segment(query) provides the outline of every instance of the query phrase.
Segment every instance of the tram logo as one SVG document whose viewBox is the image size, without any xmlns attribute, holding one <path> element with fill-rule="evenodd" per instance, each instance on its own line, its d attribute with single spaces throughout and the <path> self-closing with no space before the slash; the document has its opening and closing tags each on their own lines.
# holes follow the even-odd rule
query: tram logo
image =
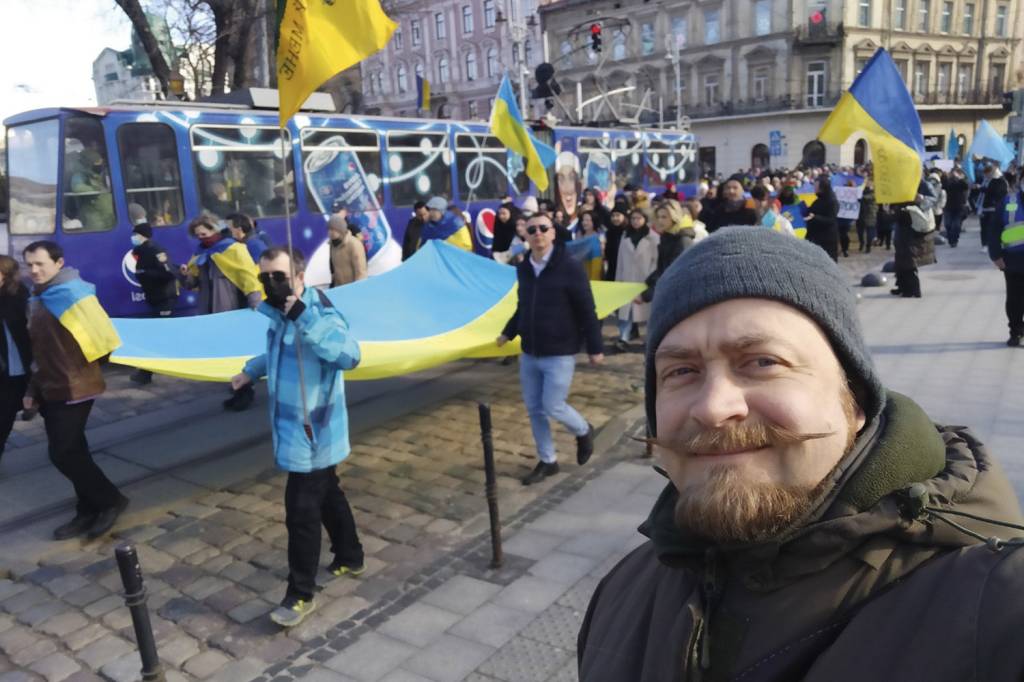
<svg viewBox="0 0 1024 682">
<path fill-rule="evenodd" d="M 122 273 L 124 277 L 132 286 L 141 288 L 141 286 L 137 280 L 136 271 L 137 262 L 131 250 L 128 250 L 125 254 L 122 260 L 121 267 Z"/>
<path fill-rule="evenodd" d="M 478 214 L 475 223 L 476 240 L 479 247 L 489 252 L 492 248 L 494 235 L 494 227 L 496 216 L 495 210 L 491 208 L 484 208 Z"/>
</svg>

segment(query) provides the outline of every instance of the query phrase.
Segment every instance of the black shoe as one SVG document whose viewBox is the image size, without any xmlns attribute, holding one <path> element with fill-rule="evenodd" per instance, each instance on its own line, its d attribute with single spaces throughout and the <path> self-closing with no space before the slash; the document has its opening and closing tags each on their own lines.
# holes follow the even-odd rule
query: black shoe
<svg viewBox="0 0 1024 682">
<path fill-rule="evenodd" d="M 1022 340 L 1022 336 L 1014 334 L 1012 334 L 1007 341 L 1006 344 L 1009 347 L 1020 347 Z"/>
<path fill-rule="evenodd" d="M 523 486 L 528 486 L 541 481 L 546 478 L 554 475 L 559 472 L 559 466 L 557 462 L 551 463 L 539 462 L 531 473 L 521 480 Z"/>
<path fill-rule="evenodd" d="M 76 514 L 76 516 L 70 521 L 57 528 L 53 532 L 53 538 L 56 540 L 66 540 L 84 534 L 96 521 L 97 515 L 88 515 Z"/>
<path fill-rule="evenodd" d="M 630 346 L 628 342 L 621 339 L 617 339 L 614 344 L 614 348 L 619 352 L 627 352 L 630 350 Z"/>
<path fill-rule="evenodd" d="M 250 407 L 254 400 L 254 390 L 252 386 L 246 386 L 233 393 L 232 397 L 222 402 L 223 406 L 225 410 L 240 412 L 244 411 Z"/>
<path fill-rule="evenodd" d="M 113 527 L 121 514 L 128 505 L 129 501 L 127 497 L 122 496 L 120 500 L 113 506 L 102 511 L 96 515 L 94 523 L 89 529 L 87 536 L 88 540 L 96 539 L 107 534 Z"/>
<path fill-rule="evenodd" d="M 576 437 L 577 445 L 577 450 L 576 457 L 578 465 L 584 466 L 593 454 L 594 446 L 594 429 L 592 425 L 588 423 L 588 433 L 582 436 Z"/>
<path fill-rule="evenodd" d="M 896 296 L 901 296 L 903 295 L 902 291 L 898 288 L 895 288 L 890 291 L 891 295 Z"/>
<path fill-rule="evenodd" d="M 141 385 L 149 385 L 152 381 L 152 372 L 140 369 L 132 373 L 130 380 L 134 383 Z"/>
</svg>

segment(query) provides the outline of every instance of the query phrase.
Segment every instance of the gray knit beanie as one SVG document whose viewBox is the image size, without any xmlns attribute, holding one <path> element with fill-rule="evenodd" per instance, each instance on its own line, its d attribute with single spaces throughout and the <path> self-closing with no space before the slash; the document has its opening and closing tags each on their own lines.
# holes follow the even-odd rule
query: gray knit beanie
<svg viewBox="0 0 1024 682">
<path fill-rule="evenodd" d="M 824 331 L 849 380 L 859 404 L 869 421 L 880 413 L 885 404 L 885 391 L 866 346 L 856 308 L 856 299 L 845 274 L 817 245 L 762 227 L 731 227 L 721 229 L 684 252 L 658 280 L 648 325 L 646 357 L 646 411 L 651 431 L 656 434 L 656 381 L 654 354 L 667 333 L 681 321 L 703 309 L 724 301 L 740 298 L 759 298 L 775 300 L 790 305 L 811 317 Z"/>
</svg>

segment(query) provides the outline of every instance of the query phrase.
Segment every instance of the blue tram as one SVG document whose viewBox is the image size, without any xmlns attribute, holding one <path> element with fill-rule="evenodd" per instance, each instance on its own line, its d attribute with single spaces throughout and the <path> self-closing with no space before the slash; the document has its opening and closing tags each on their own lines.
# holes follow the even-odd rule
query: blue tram
<svg viewBox="0 0 1024 682">
<path fill-rule="evenodd" d="M 174 263 L 186 262 L 194 248 L 184 226 L 204 210 L 221 218 L 236 212 L 249 214 L 276 244 L 285 242 L 285 201 L 291 202 L 293 240 L 310 259 L 309 279 L 317 284 L 329 282 L 325 217 L 340 198 L 367 244 L 370 274 L 386 271 L 400 263 L 402 237 L 414 203 L 441 194 L 465 209 L 473 220 L 476 251 L 489 255 L 495 209 L 502 197 L 537 194 L 523 171 L 523 158 L 506 150 L 484 123 L 310 113 L 293 116 L 282 144 L 275 110 L 160 103 L 96 108 L 58 108 L 29 111 L 6 119 L 9 233 L 0 250 L 17 255 L 31 240 L 52 239 L 63 245 L 67 263 L 96 285 L 99 299 L 112 316 L 127 317 L 145 314 L 144 296 L 134 276 L 129 215 L 144 213 L 154 229 L 154 239 L 167 249 Z M 537 133 L 559 151 L 549 194 L 572 215 L 584 186 L 613 192 L 629 184 L 659 192 L 669 180 L 689 197 L 695 189 L 697 145 L 693 135 L 683 131 L 605 129 L 559 127 Z M 195 301 L 190 292 L 182 293 L 177 314 L 188 314 Z"/>
</svg>

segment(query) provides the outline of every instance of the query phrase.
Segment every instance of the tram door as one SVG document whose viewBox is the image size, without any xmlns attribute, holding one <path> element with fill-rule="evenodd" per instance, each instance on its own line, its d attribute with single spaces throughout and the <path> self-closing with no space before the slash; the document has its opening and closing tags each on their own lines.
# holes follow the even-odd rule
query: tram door
<svg viewBox="0 0 1024 682">
<path fill-rule="evenodd" d="M 548 189 L 543 191 L 537 190 L 538 195 L 538 199 L 554 199 L 554 189 L 556 182 L 556 164 L 546 169 L 549 182 Z M 540 141 L 554 148 L 553 130 L 547 128 L 533 131 L 534 136 Z"/>
</svg>

